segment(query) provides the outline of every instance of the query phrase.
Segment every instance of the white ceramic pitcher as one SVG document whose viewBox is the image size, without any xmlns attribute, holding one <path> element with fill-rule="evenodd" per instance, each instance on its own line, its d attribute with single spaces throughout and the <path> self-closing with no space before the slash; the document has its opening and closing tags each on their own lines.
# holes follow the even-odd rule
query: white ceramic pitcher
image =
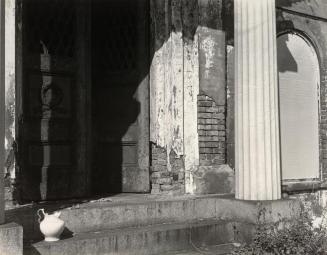
<svg viewBox="0 0 327 255">
<path fill-rule="evenodd" d="M 65 225 L 64 221 L 59 218 L 61 213 L 60 211 L 57 211 L 52 214 L 45 213 L 44 209 L 40 209 L 36 212 L 39 218 L 38 220 L 40 224 L 40 229 L 41 233 L 45 236 L 45 241 L 50 241 L 50 242 L 54 241 L 58 241 L 60 236 L 62 233 L 64 229 Z M 43 213 L 44 218 L 41 222 L 42 217 L 41 212 Z"/>
</svg>

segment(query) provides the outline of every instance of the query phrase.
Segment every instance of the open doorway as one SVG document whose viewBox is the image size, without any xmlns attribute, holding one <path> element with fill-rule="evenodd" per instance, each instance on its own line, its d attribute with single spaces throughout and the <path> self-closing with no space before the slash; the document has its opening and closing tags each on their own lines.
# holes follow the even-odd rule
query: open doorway
<svg viewBox="0 0 327 255">
<path fill-rule="evenodd" d="M 17 30 L 17 58 L 21 63 L 17 69 L 21 74 L 17 80 L 17 113 L 18 127 L 17 132 L 19 176 L 20 184 L 19 199 L 26 201 L 53 200 L 77 198 L 85 198 L 90 196 L 126 192 L 149 192 L 149 96 L 148 72 L 149 66 L 149 11 L 147 0 L 130 1 L 124 0 L 92 0 L 87 1 L 43 0 L 29 0 L 24 2 L 23 7 L 17 11 L 17 17 L 21 17 L 24 25 L 22 31 Z"/>
<path fill-rule="evenodd" d="M 92 120 L 93 160 L 91 169 L 92 187 L 92 195 L 100 195 L 125 192 L 148 192 L 150 188 L 149 179 L 149 100 L 148 67 L 149 55 L 148 24 L 149 20 L 148 4 L 146 0 L 138 1 L 116 0 L 109 1 L 95 0 L 92 4 L 91 36 L 92 40 Z"/>
</svg>

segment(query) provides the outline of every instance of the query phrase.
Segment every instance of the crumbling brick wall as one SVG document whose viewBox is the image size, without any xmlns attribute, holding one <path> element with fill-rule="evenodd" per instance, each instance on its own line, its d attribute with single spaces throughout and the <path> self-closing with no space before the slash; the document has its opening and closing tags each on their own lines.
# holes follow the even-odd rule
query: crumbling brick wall
<svg viewBox="0 0 327 255">
<path fill-rule="evenodd" d="M 180 194 L 184 193 L 184 167 L 183 158 L 177 156 L 172 150 L 170 153 L 168 158 L 166 149 L 152 144 L 151 149 L 151 175 L 150 179 L 151 183 L 151 193 L 154 194 L 164 193 L 173 194 Z M 169 162 L 166 160 L 169 159 Z"/>
<path fill-rule="evenodd" d="M 203 94 L 198 96 L 198 128 L 199 142 L 200 164 L 204 166 L 217 165 L 225 164 L 226 160 L 226 150 L 225 146 L 226 142 L 226 134 L 225 125 L 226 121 L 225 114 L 226 109 L 225 105 L 217 105 L 214 100 L 207 96 Z"/>
</svg>

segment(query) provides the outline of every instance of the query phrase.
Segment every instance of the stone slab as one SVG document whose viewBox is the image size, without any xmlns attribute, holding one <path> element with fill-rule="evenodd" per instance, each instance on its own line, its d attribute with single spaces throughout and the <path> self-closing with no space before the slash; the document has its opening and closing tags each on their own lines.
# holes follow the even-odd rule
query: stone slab
<svg viewBox="0 0 327 255">
<path fill-rule="evenodd" d="M 140 195 L 127 197 L 123 199 L 118 199 L 91 201 L 84 203 L 72 205 L 33 205 L 32 207 L 22 208 L 16 210 L 6 211 L 7 221 L 12 221 L 23 225 L 25 238 L 37 240 L 41 240 L 41 234 L 39 230 L 36 213 L 37 209 L 41 207 L 46 208 L 46 212 L 52 212 L 56 210 L 62 210 L 61 218 L 66 222 L 66 233 L 83 233 L 93 231 L 100 231 L 108 229 L 149 226 L 149 225 L 192 222 L 199 220 L 208 220 L 212 219 L 239 222 L 256 223 L 259 212 L 265 211 L 267 220 L 277 220 L 282 217 L 285 218 L 293 217 L 299 207 L 299 203 L 295 200 L 286 200 L 259 202 L 237 200 L 228 195 L 209 195 L 193 196 L 161 197 Z"/>
<path fill-rule="evenodd" d="M 98 254 L 112 254 L 137 255 L 141 254 L 146 255 L 165 254 L 169 252 L 191 250 L 195 247 L 205 247 L 227 243 L 231 243 L 234 238 L 234 224 L 231 222 L 215 221 L 205 221 L 189 224 L 163 224 L 149 227 L 120 229 L 89 233 L 84 233 L 76 235 L 74 237 L 56 242 L 40 242 L 33 245 L 29 252 L 30 255 L 48 255 L 53 254 L 70 255 L 77 254 L 81 255 Z"/>
<path fill-rule="evenodd" d="M 15 223 L 8 223 L 6 224 L 0 225 L 0 254 L 3 255 L 22 255 L 23 253 L 23 228 L 17 224 Z"/>
</svg>

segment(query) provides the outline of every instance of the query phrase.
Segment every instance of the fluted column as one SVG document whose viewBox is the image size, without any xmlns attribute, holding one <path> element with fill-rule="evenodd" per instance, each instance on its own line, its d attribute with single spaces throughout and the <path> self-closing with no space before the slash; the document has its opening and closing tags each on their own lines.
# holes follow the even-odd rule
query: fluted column
<svg viewBox="0 0 327 255">
<path fill-rule="evenodd" d="M 247 200 L 272 200 L 281 198 L 280 167 L 280 157 L 278 103 L 277 70 L 276 37 L 275 4 L 275 0 L 234 0 L 235 30 L 235 136 L 236 198 Z"/>
<path fill-rule="evenodd" d="M 5 140 L 5 122 L 4 124 L 5 118 L 5 0 L 0 0 L 0 142 L 1 140 L 0 147 L 0 224 L 3 224 L 5 220 L 4 217 L 5 204 L 4 193 L 4 172 L 5 150 L 4 146 Z"/>
</svg>

